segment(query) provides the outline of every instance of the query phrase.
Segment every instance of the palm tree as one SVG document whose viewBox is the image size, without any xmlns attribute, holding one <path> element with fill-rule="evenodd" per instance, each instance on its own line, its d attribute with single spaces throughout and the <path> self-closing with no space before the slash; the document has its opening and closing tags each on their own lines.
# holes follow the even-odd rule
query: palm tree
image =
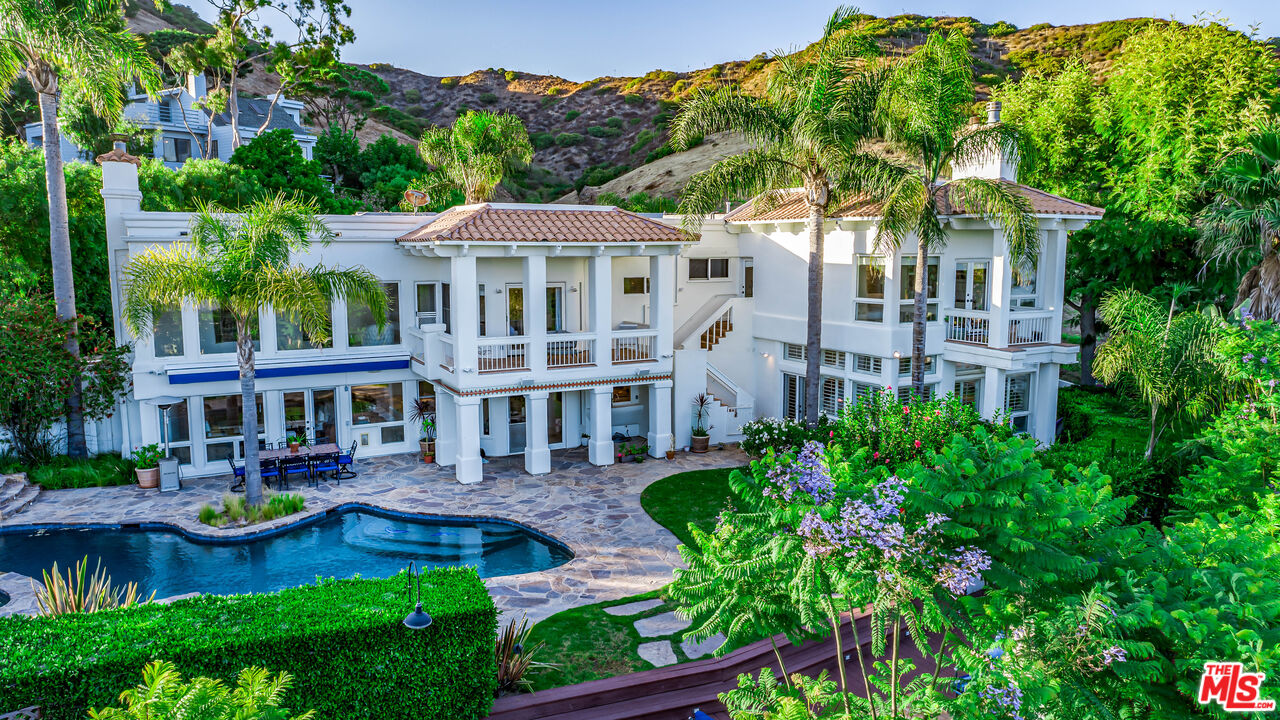
<svg viewBox="0 0 1280 720">
<path fill-rule="evenodd" d="M 533 150 L 525 127 L 519 118 L 513 114 L 482 111 L 466 111 L 448 128 L 433 128 L 424 132 L 419 144 L 419 153 L 424 161 L 436 167 L 436 172 L 424 189 L 429 192 L 461 190 L 468 205 L 488 201 L 506 172 L 519 163 L 527 163 L 532 160 Z"/>
<path fill-rule="evenodd" d="M 881 170 L 892 178 L 875 239 L 883 251 L 896 253 L 911 235 L 917 240 L 912 343 L 912 388 L 917 397 L 924 397 L 924 376 L 927 260 L 929 252 L 941 249 L 948 242 L 939 211 L 944 205 L 961 206 L 966 213 L 997 221 L 1008 245 L 1015 273 L 1022 267 L 1034 266 L 1039 250 L 1038 226 L 1028 201 L 1009 183 L 981 178 L 948 179 L 951 167 L 978 161 L 997 151 L 1015 155 L 1019 148 L 1018 135 L 1012 127 L 999 123 L 967 127 L 975 97 L 969 39 L 956 30 L 949 34 L 931 33 L 925 43 L 895 69 L 880 99 L 880 109 L 891 146 L 911 161 L 910 165 L 884 160 Z"/>
<path fill-rule="evenodd" d="M 39 98 L 50 222 L 50 253 L 57 316 L 71 325 L 65 348 L 78 358 L 79 346 L 75 330 L 77 316 L 67 203 L 58 120 L 59 96 L 63 89 L 74 88 L 101 117 L 117 117 L 123 105 L 123 85 L 138 80 L 149 93 L 158 87 L 159 75 L 140 38 L 127 30 L 120 3 L 114 0 L 0 0 L 0 96 L 22 72 L 27 76 Z M 74 384 L 67 400 L 67 427 L 68 455 L 78 458 L 87 455 L 80 387 Z"/>
<path fill-rule="evenodd" d="M 1209 314 L 1194 311 L 1176 312 L 1178 300 L 1189 288 L 1184 285 L 1176 285 L 1167 309 L 1156 300 L 1133 289 L 1120 290 L 1107 295 L 1100 305 L 1100 315 L 1109 328 L 1109 336 L 1097 351 L 1094 371 L 1107 384 L 1126 379 L 1149 405 L 1150 431 L 1145 456 L 1148 461 L 1152 460 L 1160 436 L 1177 422 L 1197 420 L 1212 410 L 1225 381 L 1214 355 L 1215 321 Z"/>
<path fill-rule="evenodd" d="M 684 150 L 705 135 L 728 131 L 744 135 L 755 147 L 740 155 L 725 158 L 690 179 L 682 194 L 679 211 L 684 215 L 685 229 L 692 232 L 728 198 L 758 196 L 754 202 L 764 209 L 781 201 L 786 190 L 801 186 L 808 212 L 807 224 L 809 239 L 806 348 L 805 421 L 812 426 L 819 418 L 824 229 L 828 211 L 846 200 L 874 189 L 866 169 L 877 164 L 867 147 L 876 134 L 874 107 L 885 72 L 873 59 L 879 52 L 873 37 L 849 29 L 856 20 L 856 9 L 840 6 L 827 21 L 821 40 L 807 52 L 777 59 L 763 97 L 755 98 L 731 87 L 702 91 L 682 107 L 672 124 L 671 145 Z"/>
<path fill-rule="evenodd" d="M 1247 261 L 1254 263 L 1241 279 L 1236 300 L 1237 305 L 1249 300 L 1249 313 L 1259 319 L 1280 320 L 1280 123 L 1274 122 L 1248 135 L 1245 148 L 1227 156 L 1206 184 L 1217 196 L 1199 215 L 1198 224 L 1201 230 L 1200 250 L 1212 259 L 1221 262 Z"/>
<path fill-rule="evenodd" d="M 366 269 L 290 266 L 291 254 L 308 251 L 313 241 L 326 246 L 335 235 L 316 213 L 313 201 L 281 194 L 257 201 L 241 214 L 228 214 L 215 205 L 201 205 L 191 220 L 191 243 L 151 248 L 129 261 L 122 271 L 125 280 L 123 318 L 135 336 L 151 332 L 158 312 L 188 303 L 228 311 L 236 323 L 236 342 L 242 397 L 247 503 L 260 504 L 263 496 L 258 464 L 258 423 L 255 386 L 254 332 L 260 312 L 269 307 L 297 323 L 314 343 L 321 344 L 330 338 L 332 302 L 340 296 L 367 306 L 382 327 L 389 303 L 380 281 Z"/>
</svg>

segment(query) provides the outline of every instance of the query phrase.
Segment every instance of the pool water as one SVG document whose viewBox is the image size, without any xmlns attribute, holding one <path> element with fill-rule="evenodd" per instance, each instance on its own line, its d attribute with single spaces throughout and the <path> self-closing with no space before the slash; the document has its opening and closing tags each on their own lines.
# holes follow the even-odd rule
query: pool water
<svg viewBox="0 0 1280 720">
<path fill-rule="evenodd" d="M 222 594 L 267 592 L 314 582 L 317 577 L 386 577 L 396 574 L 414 560 L 419 568 L 466 565 L 475 567 L 483 578 L 551 569 L 568 561 L 573 555 L 566 547 L 518 524 L 495 521 L 443 518 L 407 519 L 363 509 L 335 512 L 282 533 L 234 543 L 200 541 L 171 530 L 121 527 L 78 529 L 70 528 L 30 530 L 0 535 L 0 568 L 37 578 L 56 561 L 62 571 L 87 555 L 91 572 L 98 558 L 115 583 L 136 581 L 144 595 L 155 591 L 157 599 L 192 592 Z"/>
</svg>

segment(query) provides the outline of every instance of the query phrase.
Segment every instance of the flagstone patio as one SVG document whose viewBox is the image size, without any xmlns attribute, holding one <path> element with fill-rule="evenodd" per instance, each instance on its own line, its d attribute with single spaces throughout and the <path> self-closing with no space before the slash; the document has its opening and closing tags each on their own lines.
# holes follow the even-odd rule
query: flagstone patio
<svg viewBox="0 0 1280 720">
<path fill-rule="evenodd" d="M 658 588 L 670 581 L 672 569 L 680 564 L 676 538 L 646 514 L 640 504 L 640 492 L 655 480 L 683 471 L 744 465 L 748 457 L 735 447 L 703 454 L 678 453 L 674 460 L 656 460 L 599 467 L 588 464 L 585 448 L 553 452 L 551 473 L 539 477 L 526 474 L 521 457 L 494 458 L 484 466 L 484 482 L 463 487 L 454 480 L 452 469 L 426 465 L 414 454 L 360 460 L 354 468 L 359 475 L 338 485 L 328 481 L 315 488 L 296 482 L 293 490 L 307 497 L 305 513 L 242 529 L 218 529 L 198 523 L 197 514 L 203 504 L 219 505 L 228 485 L 228 477 L 184 480 L 182 491 L 166 493 L 129 486 L 44 491 L 22 512 L 0 522 L 0 526 L 100 524 L 159 522 L 171 524 L 194 534 L 231 537 L 287 525 L 345 503 L 361 503 L 390 510 L 434 515 L 497 518 L 523 523 L 568 545 L 576 556 L 563 566 L 544 571 L 486 579 L 497 608 L 507 613 L 526 613 L 534 622 L 571 607 L 629 596 Z M 31 607 L 31 603 L 16 597 L 0 613 Z M 11 596 L 27 582 L 6 582 Z"/>
</svg>

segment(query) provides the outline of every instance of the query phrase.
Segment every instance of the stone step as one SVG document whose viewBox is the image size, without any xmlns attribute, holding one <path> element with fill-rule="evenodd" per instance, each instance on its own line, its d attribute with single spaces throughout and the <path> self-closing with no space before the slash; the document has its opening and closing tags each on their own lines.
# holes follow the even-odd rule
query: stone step
<svg viewBox="0 0 1280 720">
<path fill-rule="evenodd" d="M 26 485 L 16 496 L 0 504 L 0 520 L 8 519 L 25 508 L 35 500 L 41 490 L 38 485 Z"/>
<path fill-rule="evenodd" d="M 27 485 L 21 474 L 7 475 L 2 478 L 0 484 L 0 506 L 17 496 Z"/>
</svg>

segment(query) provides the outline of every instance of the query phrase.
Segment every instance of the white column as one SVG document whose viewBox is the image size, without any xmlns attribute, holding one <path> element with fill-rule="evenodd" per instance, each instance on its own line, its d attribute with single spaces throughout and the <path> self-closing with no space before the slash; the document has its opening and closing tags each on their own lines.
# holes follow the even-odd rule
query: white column
<svg viewBox="0 0 1280 720">
<path fill-rule="evenodd" d="M 652 328 L 657 330 L 656 353 L 660 361 L 667 361 L 673 356 L 676 259 L 675 255 L 655 255 L 650 257 L 650 323 Z"/>
<path fill-rule="evenodd" d="M 529 338 L 527 361 L 532 372 L 537 373 L 546 370 L 546 287 L 547 283 L 546 268 L 546 257 L 542 255 L 528 255 L 524 257 L 523 273 L 525 319 L 525 336 Z M 545 428 L 545 416 L 543 422 Z"/>
<path fill-rule="evenodd" d="M 986 367 L 982 391 L 982 400 L 980 408 L 981 415 L 985 418 L 990 419 L 998 412 L 1003 412 L 1005 405 L 1006 389 L 1005 385 L 1006 375 L 1005 371 L 994 367 Z"/>
<path fill-rule="evenodd" d="M 1009 344 L 1009 319 L 1012 276 L 1011 258 L 1003 231 L 996 229 L 993 233 L 991 275 L 990 282 L 991 300 L 989 342 L 989 347 L 1006 348 Z"/>
<path fill-rule="evenodd" d="M 941 354 L 935 362 L 940 363 L 939 372 L 939 383 L 937 389 L 937 397 L 942 397 L 955 392 L 955 363 L 943 360 Z"/>
<path fill-rule="evenodd" d="M 612 387 L 596 387 L 591 390 L 589 460 L 593 465 L 602 466 L 613 464 L 615 460 L 612 436 Z"/>
<path fill-rule="evenodd" d="M 476 291 L 477 285 L 477 265 L 475 256 L 465 255 L 450 258 L 451 323 L 455 344 L 455 366 L 465 372 L 476 372 L 477 362 L 478 304 Z"/>
<path fill-rule="evenodd" d="M 612 298 L 613 286 L 611 256 L 602 254 L 593 256 L 589 259 L 589 325 L 596 338 L 595 358 L 597 367 L 608 368 L 612 365 Z"/>
<path fill-rule="evenodd" d="M 1065 229 L 1059 229 L 1046 232 L 1047 240 L 1045 250 L 1042 255 L 1042 264 L 1049 265 L 1042 273 L 1048 285 L 1043 296 L 1045 304 L 1053 313 L 1051 329 L 1051 342 L 1060 342 L 1062 335 L 1062 322 L 1065 299 L 1065 267 L 1068 238 Z"/>
<path fill-rule="evenodd" d="M 460 484 L 478 484 L 483 478 L 482 460 L 480 454 L 481 419 L 480 414 L 480 397 L 460 397 L 455 400 L 456 412 L 457 454 L 456 459 L 455 476 Z M 471 324 L 473 333 L 476 325 Z"/>
<path fill-rule="evenodd" d="M 456 402 L 455 396 L 442 390 L 437 385 L 437 414 L 436 463 L 442 466 L 456 465 L 458 432 Z"/>
<path fill-rule="evenodd" d="M 648 422 L 649 432 L 647 438 L 650 455 L 655 458 L 664 457 L 667 450 L 671 448 L 672 385 L 670 381 L 663 381 L 649 385 L 649 415 Z"/>
<path fill-rule="evenodd" d="M 1032 434 L 1041 444 L 1048 445 L 1054 443 L 1056 431 L 1058 384 L 1060 367 L 1056 364 L 1043 364 L 1033 376 L 1034 388 L 1032 411 Z"/>
<path fill-rule="evenodd" d="M 138 182 L 138 167 L 130 162 L 113 162 L 102 162 L 102 176 L 103 186 L 100 192 L 104 200 L 105 224 L 107 240 L 110 291 L 115 318 L 115 336 L 121 343 L 131 337 L 122 319 L 121 266 L 127 262 L 126 231 L 123 215 L 139 211 L 142 198 Z M 187 345 L 187 352 L 193 352 L 193 345 Z"/>
<path fill-rule="evenodd" d="M 526 471 L 535 475 L 550 473 L 550 452 L 548 446 L 548 403 L 549 393 L 545 391 L 526 394 L 526 447 L 524 453 Z"/>
</svg>

